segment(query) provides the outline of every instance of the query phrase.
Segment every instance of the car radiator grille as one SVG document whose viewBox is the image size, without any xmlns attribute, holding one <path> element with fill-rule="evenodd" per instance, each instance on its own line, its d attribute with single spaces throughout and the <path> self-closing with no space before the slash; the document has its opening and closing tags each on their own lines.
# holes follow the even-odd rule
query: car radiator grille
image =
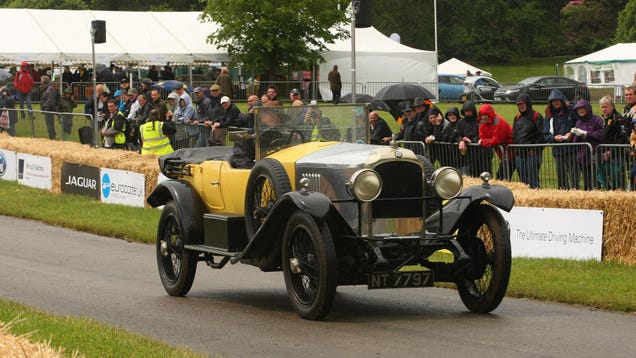
<svg viewBox="0 0 636 358">
<path fill-rule="evenodd" d="M 423 180 L 422 169 L 417 163 L 402 161 L 395 161 L 378 165 L 374 169 L 381 177 L 383 182 L 382 191 L 379 197 L 373 203 L 372 210 L 374 218 L 407 217 L 422 217 Z"/>
</svg>

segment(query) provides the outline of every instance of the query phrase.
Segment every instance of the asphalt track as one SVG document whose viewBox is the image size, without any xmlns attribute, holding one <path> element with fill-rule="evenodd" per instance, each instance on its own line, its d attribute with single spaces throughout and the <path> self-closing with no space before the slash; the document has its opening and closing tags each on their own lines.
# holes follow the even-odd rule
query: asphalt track
<svg viewBox="0 0 636 358">
<path fill-rule="evenodd" d="M 521 299 L 506 298 L 494 314 L 480 315 L 468 313 L 454 290 L 433 288 L 367 291 L 366 287 L 339 287 L 332 312 L 323 322 L 301 320 L 290 306 L 281 273 L 264 273 L 253 267 L 239 264 L 213 271 L 200 262 L 192 292 L 186 298 L 174 298 L 166 294 L 159 280 L 156 266 L 154 246 L 134 243 L 69 230 L 21 219 L 0 217 L 0 297 L 5 298 L 57 314 L 90 317 L 102 322 L 213 356 L 234 357 L 484 357 L 633 357 L 636 338 L 636 315 L 605 312 L 593 309 Z"/>
</svg>

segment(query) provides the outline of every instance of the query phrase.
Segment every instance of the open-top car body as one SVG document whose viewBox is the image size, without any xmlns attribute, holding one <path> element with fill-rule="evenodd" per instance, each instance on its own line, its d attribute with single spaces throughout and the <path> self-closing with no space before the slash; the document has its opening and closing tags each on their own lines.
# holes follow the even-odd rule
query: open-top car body
<svg viewBox="0 0 636 358">
<path fill-rule="evenodd" d="M 465 305 L 472 312 L 490 312 L 500 304 L 507 288 L 511 264 L 509 227 L 497 208 L 509 211 L 515 202 L 511 191 L 505 187 L 488 183 L 489 175 L 485 172 L 482 185 L 464 188 L 462 177 L 455 168 L 445 167 L 434 170 L 428 159 L 394 143 L 384 146 L 367 144 L 369 139 L 366 107 L 354 105 L 322 106 L 323 116 L 331 119 L 326 129 L 308 126 L 302 120 L 307 109 L 272 109 L 265 106 L 256 112 L 254 129 L 232 134 L 234 141 L 254 141 L 255 161 L 252 169 L 235 168 L 232 147 L 214 147 L 179 150 L 159 159 L 162 172 L 171 179 L 160 182 L 148 198 L 148 203 L 154 207 L 165 205 L 158 226 L 156 252 L 161 281 L 169 295 L 181 296 L 187 294 L 193 283 L 198 262 L 203 261 L 216 270 L 237 263 L 253 265 L 264 271 L 282 271 L 291 303 L 300 316 L 307 319 L 319 319 L 328 314 L 338 285 L 366 285 L 370 289 L 432 286 L 436 282 L 454 282 Z M 332 141 L 320 141 L 329 135 Z M 272 112 L 277 118 L 272 125 Z"/>
</svg>

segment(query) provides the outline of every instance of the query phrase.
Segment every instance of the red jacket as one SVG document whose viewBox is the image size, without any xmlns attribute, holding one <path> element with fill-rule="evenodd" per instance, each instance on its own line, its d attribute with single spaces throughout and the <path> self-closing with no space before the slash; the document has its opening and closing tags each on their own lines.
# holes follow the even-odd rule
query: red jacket
<svg viewBox="0 0 636 358">
<path fill-rule="evenodd" d="M 34 80 L 29 70 L 27 61 L 23 61 L 20 70 L 16 75 L 14 79 L 14 85 L 17 90 L 24 94 L 28 94 L 32 89 L 34 85 Z"/>
<path fill-rule="evenodd" d="M 479 109 L 478 114 L 478 118 L 485 114 L 491 119 L 488 122 L 480 121 L 479 128 L 479 136 L 482 146 L 487 147 L 495 147 L 501 145 L 512 144 L 512 127 L 500 116 L 496 113 L 490 104 L 484 104 Z M 498 156 L 501 158 L 501 154 L 499 150 L 496 150 Z"/>
</svg>

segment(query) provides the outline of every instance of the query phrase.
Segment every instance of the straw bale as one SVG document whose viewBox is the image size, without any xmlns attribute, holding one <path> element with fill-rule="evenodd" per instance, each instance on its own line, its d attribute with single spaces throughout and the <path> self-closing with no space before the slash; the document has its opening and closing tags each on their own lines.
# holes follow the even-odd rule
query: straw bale
<svg viewBox="0 0 636 358">
<path fill-rule="evenodd" d="M 31 357 L 54 358 L 61 358 L 66 356 L 63 348 L 53 348 L 50 346 L 50 342 L 30 342 L 30 334 L 27 334 L 19 336 L 12 335 L 9 331 L 10 326 L 20 321 L 15 319 L 7 323 L 0 321 L 0 357 Z M 73 352 L 72 357 L 78 357 L 77 352 Z"/>
<path fill-rule="evenodd" d="M 61 170 L 63 162 L 99 167 L 123 170 L 144 174 L 146 179 L 145 188 L 147 196 L 153 190 L 156 185 L 159 172 L 157 155 L 141 155 L 135 152 L 121 150 L 97 149 L 75 142 L 58 141 L 40 138 L 25 138 L 13 137 L 0 133 L 0 148 L 30 154 L 50 157 L 52 162 L 52 192 L 61 192 Z"/>
<path fill-rule="evenodd" d="M 603 235 L 603 259 L 616 261 L 629 264 L 636 264 L 636 237 L 632 234 L 636 232 L 635 197 L 634 193 L 621 191 L 576 191 L 541 189 L 531 189 L 523 183 L 492 180 L 491 184 L 500 184 L 508 187 L 515 193 L 515 206 L 604 210 Z M 64 142 L 41 139 L 11 137 L 5 134 L 0 134 L 0 148 L 37 155 L 52 157 L 53 185 L 52 191 L 61 192 L 61 166 L 64 161 L 79 164 L 131 171 L 144 174 L 146 179 L 146 195 L 149 195 L 156 185 L 159 170 L 157 157 L 153 155 L 143 156 L 134 152 L 118 150 L 96 149 L 74 142 Z M 464 177 L 465 186 L 480 185 L 482 181 L 478 178 Z"/>
</svg>

